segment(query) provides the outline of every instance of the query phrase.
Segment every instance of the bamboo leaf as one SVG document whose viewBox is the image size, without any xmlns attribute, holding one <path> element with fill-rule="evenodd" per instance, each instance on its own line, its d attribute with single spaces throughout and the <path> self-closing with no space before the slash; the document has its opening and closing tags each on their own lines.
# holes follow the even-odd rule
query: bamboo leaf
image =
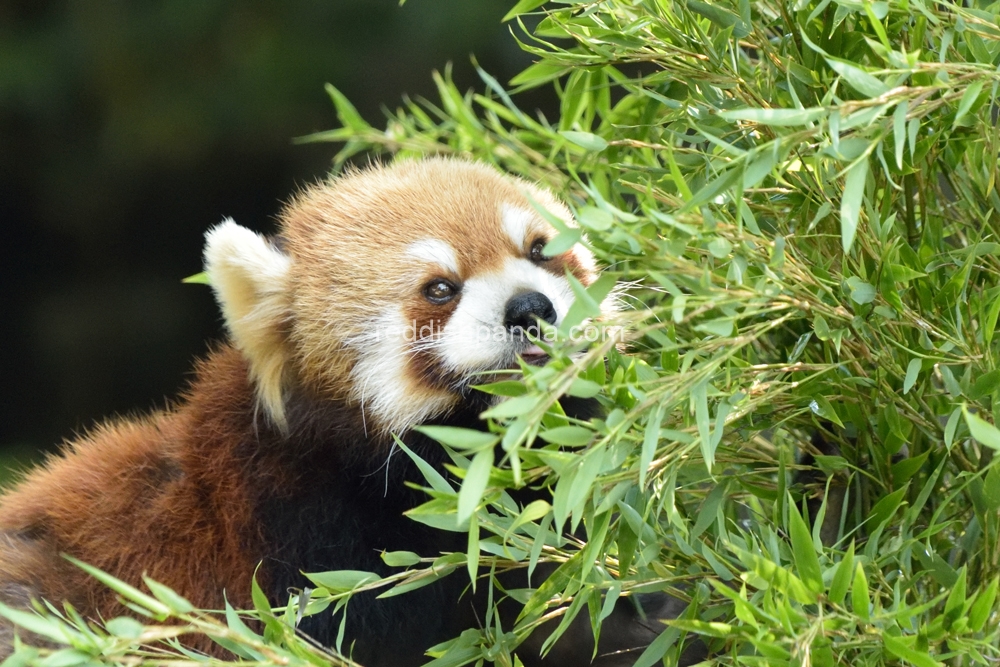
<svg viewBox="0 0 1000 667">
<path fill-rule="evenodd" d="M 967 426 L 972 437 L 982 444 L 996 450 L 1000 450 L 1000 429 L 967 410 L 964 406 L 962 412 Z"/>
<path fill-rule="evenodd" d="M 912 664 L 916 667 L 943 667 L 943 663 L 936 661 L 925 650 L 919 650 L 907 645 L 903 638 L 889 635 L 883 635 L 883 642 L 888 652 L 893 655 Z"/>
<path fill-rule="evenodd" d="M 644 434 L 639 466 L 639 487 L 645 487 L 648 470 L 656 451 L 660 436 L 660 430 L 664 412 L 663 405 L 659 404 L 649 416 Z"/>
<path fill-rule="evenodd" d="M 492 447 L 477 452 L 470 463 L 458 494 L 457 525 L 464 525 L 473 515 L 485 492 L 494 460 L 494 451 Z"/>
<path fill-rule="evenodd" d="M 866 158 L 861 158 L 849 170 L 846 177 L 844 191 L 841 204 L 841 233 L 842 247 L 845 254 L 849 253 L 856 237 L 861 207 L 868 171 L 868 162 Z"/>
<path fill-rule="evenodd" d="M 356 589 L 379 580 L 379 575 L 371 572 L 350 570 L 335 571 L 312 573 L 304 573 L 307 578 L 315 584 L 331 591 L 342 592 Z"/>
<path fill-rule="evenodd" d="M 471 429 L 447 426 L 420 426 L 415 429 L 441 443 L 457 449 L 476 449 L 492 447 L 500 441 L 500 436 L 492 433 Z"/>
<path fill-rule="evenodd" d="M 815 593 L 822 593 L 824 589 L 822 574 L 817 555 L 815 551 L 810 530 L 795 506 L 794 500 L 789 496 L 789 526 L 792 549 L 797 571 L 804 584 Z"/>
<path fill-rule="evenodd" d="M 869 591 L 866 576 L 861 562 L 857 562 L 855 570 L 851 594 L 852 594 L 852 608 L 855 614 L 859 616 L 863 621 L 870 622 L 870 613 L 869 609 L 870 603 Z"/>
<path fill-rule="evenodd" d="M 831 603 L 838 606 L 842 606 L 851 582 L 851 578 L 855 570 L 854 560 L 855 546 L 854 540 L 852 541 L 847 551 L 835 570 L 829 591 L 828 598 Z"/>
<path fill-rule="evenodd" d="M 790 109 L 750 108 L 720 111 L 719 116 L 726 120 L 735 121 L 744 121 L 773 126 L 802 126 L 819 120 L 827 116 L 828 112 L 825 108 Z"/>
<path fill-rule="evenodd" d="M 502 22 L 506 22 L 522 14 L 530 12 L 545 4 L 546 0 L 519 0 L 515 6 L 501 19 Z"/>
<path fill-rule="evenodd" d="M 968 86 L 964 92 L 960 101 L 953 123 L 953 127 L 958 127 L 964 119 L 980 95 L 985 83 L 984 81 L 976 81 Z"/>
<path fill-rule="evenodd" d="M 564 130 L 558 133 L 563 136 L 571 142 L 589 151 L 593 151 L 597 152 L 602 151 L 608 146 L 608 142 L 601 137 L 588 132 L 584 132 Z"/>
<path fill-rule="evenodd" d="M 858 92 L 868 97 L 878 97 L 888 92 L 889 88 L 882 81 L 868 73 L 864 70 L 846 61 L 828 57 L 826 60 L 830 67 L 840 74 L 848 84 Z"/>
<path fill-rule="evenodd" d="M 912 358 L 908 364 L 903 384 L 903 395 L 908 394 L 910 390 L 915 384 L 922 366 L 922 360 L 918 358 Z"/>
</svg>

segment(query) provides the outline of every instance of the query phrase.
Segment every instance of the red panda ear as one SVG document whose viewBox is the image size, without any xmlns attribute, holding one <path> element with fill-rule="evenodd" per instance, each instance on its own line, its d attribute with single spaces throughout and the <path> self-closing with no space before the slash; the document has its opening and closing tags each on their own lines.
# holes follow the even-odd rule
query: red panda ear
<svg viewBox="0 0 1000 667">
<path fill-rule="evenodd" d="M 248 359 L 259 402 L 277 426 L 284 428 L 286 423 L 282 393 L 283 378 L 289 355 L 284 333 L 290 314 L 290 300 L 288 277 L 291 262 L 289 257 L 274 247 L 263 237 L 227 219 L 207 232 L 204 254 L 205 269 L 222 311 L 232 342 Z"/>
</svg>

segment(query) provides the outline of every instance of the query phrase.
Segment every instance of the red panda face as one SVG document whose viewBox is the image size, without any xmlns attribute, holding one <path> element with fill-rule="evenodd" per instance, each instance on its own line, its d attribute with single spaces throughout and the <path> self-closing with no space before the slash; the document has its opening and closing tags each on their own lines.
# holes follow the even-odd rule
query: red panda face
<svg viewBox="0 0 1000 667">
<path fill-rule="evenodd" d="M 542 251 L 555 232 L 536 205 L 572 225 L 570 212 L 547 191 L 481 164 L 441 158 L 370 168 L 309 188 L 284 210 L 281 221 L 282 252 L 229 221 L 209 232 L 205 260 L 234 341 L 248 357 L 262 404 L 280 425 L 283 418 L 282 396 L 293 382 L 317 394 L 360 404 L 369 430 L 397 433 L 454 409 L 470 383 L 483 380 L 479 373 L 516 367 L 518 357 L 535 364 L 545 359 L 526 334 L 538 334 L 537 321 L 560 324 L 573 300 L 567 271 L 587 286 L 595 277 L 592 256 L 580 246 L 551 258 Z"/>
</svg>

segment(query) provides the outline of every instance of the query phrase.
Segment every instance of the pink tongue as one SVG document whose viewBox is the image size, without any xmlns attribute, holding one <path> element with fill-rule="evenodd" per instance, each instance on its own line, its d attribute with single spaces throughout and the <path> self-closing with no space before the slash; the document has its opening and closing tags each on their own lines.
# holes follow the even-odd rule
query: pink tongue
<svg viewBox="0 0 1000 667">
<path fill-rule="evenodd" d="M 537 345 L 533 344 L 521 352 L 521 356 L 540 356 L 545 355 L 545 352 Z"/>
</svg>

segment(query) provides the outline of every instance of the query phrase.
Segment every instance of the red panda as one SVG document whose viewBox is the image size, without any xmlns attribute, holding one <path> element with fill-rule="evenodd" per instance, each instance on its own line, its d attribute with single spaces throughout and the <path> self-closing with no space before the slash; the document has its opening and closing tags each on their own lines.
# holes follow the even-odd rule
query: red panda
<svg viewBox="0 0 1000 667">
<path fill-rule="evenodd" d="M 279 235 L 270 240 L 227 220 L 206 233 L 205 268 L 225 319 L 230 339 L 198 364 L 192 385 L 175 407 L 142 419 L 111 422 L 82 437 L 0 499 L 0 602 L 23 607 L 33 598 L 70 602 L 92 618 L 109 618 L 123 612 L 113 593 L 59 556 L 64 552 L 136 585 L 144 574 L 170 586 L 202 608 L 221 608 L 224 592 L 232 604 L 246 607 L 253 571 L 271 600 L 283 604 L 289 588 L 307 585 L 300 572 L 346 569 L 386 572 L 380 552 L 406 549 L 426 555 L 465 550 L 464 536 L 430 529 L 402 515 L 426 499 L 403 483 L 422 479 L 405 456 L 391 457 L 393 433 L 439 469 L 445 459 L 440 446 L 411 429 L 421 422 L 481 427 L 478 416 L 489 404 L 469 386 L 480 372 L 545 362 L 544 354 L 523 333 L 539 319 L 558 324 L 573 301 L 567 271 L 586 286 L 595 279 L 595 260 L 580 245 L 551 258 L 542 251 L 555 232 L 533 206 L 532 200 L 572 225 L 570 211 L 546 190 L 477 163 L 445 158 L 370 167 L 305 189 L 281 212 Z M 475 625 L 476 614 L 458 576 L 386 601 L 363 595 L 351 601 L 345 646 L 353 646 L 353 658 L 367 667 L 420 665 L 426 648 Z M 593 639 L 562 640 L 546 664 L 589 664 Z M 633 626 L 625 616 L 614 620 L 622 649 L 647 644 L 664 627 Z M 332 646 L 338 626 L 328 614 L 306 618 L 303 630 Z M 0 626 L 0 655 L 9 652 L 13 629 Z M 638 652 L 598 663 L 632 664 Z M 522 658 L 538 665 L 537 653 Z"/>
</svg>

